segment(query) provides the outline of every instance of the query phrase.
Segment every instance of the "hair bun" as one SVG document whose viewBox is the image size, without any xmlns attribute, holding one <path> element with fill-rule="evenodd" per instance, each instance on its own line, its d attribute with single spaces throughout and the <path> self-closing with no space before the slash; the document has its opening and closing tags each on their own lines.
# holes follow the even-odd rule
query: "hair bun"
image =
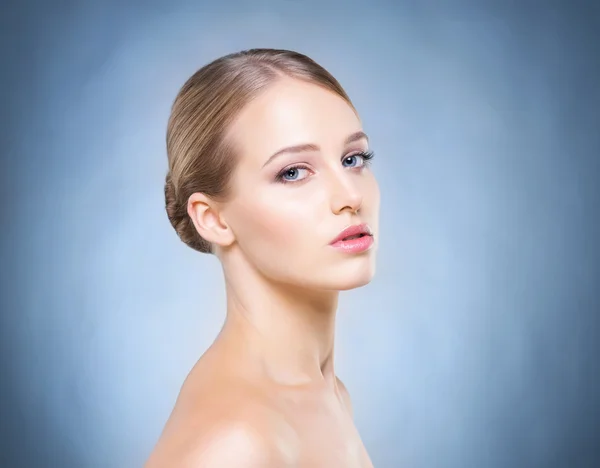
<svg viewBox="0 0 600 468">
<path fill-rule="evenodd" d="M 172 181 L 170 170 L 165 179 L 165 185 L 164 189 L 165 199 L 165 206 L 168 217 L 173 226 L 177 231 L 177 226 L 180 222 L 181 215 L 178 206 L 175 187 Z"/>
<path fill-rule="evenodd" d="M 187 206 L 179 201 L 177 195 L 177 191 L 171 177 L 171 172 L 169 171 L 166 176 L 164 189 L 165 199 L 165 208 L 170 222 L 180 239 L 187 245 L 195 250 L 204 253 L 211 253 L 211 248 L 210 243 L 201 238 L 197 232 L 190 217 L 187 212 Z"/>
</svg>

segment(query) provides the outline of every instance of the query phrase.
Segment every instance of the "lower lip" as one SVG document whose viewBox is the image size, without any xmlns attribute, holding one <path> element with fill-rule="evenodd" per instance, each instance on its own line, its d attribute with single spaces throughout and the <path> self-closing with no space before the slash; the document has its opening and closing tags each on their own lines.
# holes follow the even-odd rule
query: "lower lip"
<svg viewBox="0 0 600 468">
<path fill-rule="evenodd" d="M 358 253 L 363 252 L 367 250 L 373 245 L 374 241 L 373 236 L 369 235 L 366 235 L 361 237 L 349 240 L 338 241 L 330 245 L 338 250 L 349 253 Z"/>
</svg>

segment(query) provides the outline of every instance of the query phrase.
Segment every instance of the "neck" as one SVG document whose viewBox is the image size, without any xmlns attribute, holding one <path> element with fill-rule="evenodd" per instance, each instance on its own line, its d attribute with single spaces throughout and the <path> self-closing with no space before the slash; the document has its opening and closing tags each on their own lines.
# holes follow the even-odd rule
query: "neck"
<svg viewBox="0 0 600 468">
<path fill-rule="evenodd" d="M 253 369 L 265 374 L 270 379 L 283 385 L 302 385 L 314 383 L 335 385 L 334 351 L 335 320 L 339 292 L 303 288 L 275 282 L 266 278 L 245 262 L 236 262 L 235 268 L 224 267 L 227 297 L 227 319 L 217 341 L 227 348 L 227 354 L 234 358 L 236 365 L 243 366 L 244 370 Z"/>
</svg>

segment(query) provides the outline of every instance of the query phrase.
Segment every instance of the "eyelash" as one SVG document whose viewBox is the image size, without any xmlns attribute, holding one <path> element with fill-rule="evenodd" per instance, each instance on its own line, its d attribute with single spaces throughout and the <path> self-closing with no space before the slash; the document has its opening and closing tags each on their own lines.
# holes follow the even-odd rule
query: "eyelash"
<svg viewBox="0 0 600 468">
<path fill-rule="evenodd" d="M 364 162 L 363 165 L 357 168 L 361 170 L 371 166 L 371 161 L 375 155 L 373 151 L 362 151 L 360 152 L 351 154 L 343 158 L 342 161 L 349 158 L 357 156 L 362 158 Z M 303 165 L 296 165 L 284 168 L 281 172 L 276 175 L 276 181 L 284 184 L 291 183 L 296 183 L 296 181 L 292 181 L 284 179 L 285 174 L 289 171 L 293 169 L 309 169 Z M 351 169 L 355 169 L 352 166 Z"/>
</svg>

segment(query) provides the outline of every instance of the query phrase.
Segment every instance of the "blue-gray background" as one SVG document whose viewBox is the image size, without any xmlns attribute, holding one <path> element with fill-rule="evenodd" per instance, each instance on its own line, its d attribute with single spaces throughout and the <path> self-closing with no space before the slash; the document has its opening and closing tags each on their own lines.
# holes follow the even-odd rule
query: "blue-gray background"
<svg viewBox="0 0 600 468">
<path fill-rule="evenodd" d="M 598 3 L 561 2 L 486 2 L 170 1 L 37 1 L 3 2 L 1 20 L 1 167 L 2 233 L 0 467 L 141 467 L 157 438 L 187 372 L 217 332 L 225 315 L 221 273 L 216 259 L 196 253 L 179 242 L 164 213 L 163 187 L 166 164 L 164 137 L 169 108 L 181 84 L 201 65 L 223 54 L 251 47 L 292 48 L 314 57 L 341 81 L 357 105 L 376 152 L 374 167 L 382 189 L 381 247 L 376 278 L 370 285 L 341 295 L 337 341 L 337 369 L 353 395 L 357 425 L 377 467 L 447 468 L 484 467 L 600 467 L 598 354 L 599 318 L 599 64 Z"/>
</svg>

